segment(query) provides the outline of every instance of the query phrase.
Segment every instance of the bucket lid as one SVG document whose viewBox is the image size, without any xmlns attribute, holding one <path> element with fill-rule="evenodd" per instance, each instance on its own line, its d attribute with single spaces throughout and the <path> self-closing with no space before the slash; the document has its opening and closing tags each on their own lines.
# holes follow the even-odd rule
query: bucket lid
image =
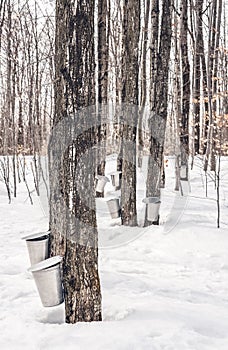
<svg viewBox="0 0 228 350">
<path fill-rule="evenodd" d="M 158 203 L 162 203 L 161 202 L 159 197 L 146 197 L 148 198 L 144 198 L 142 201 L 142 202 L 147 204 L 152 203 L 156 203 L 154 204 Z"/>
<path fill-rule="evenodd" d="M 38 263 L 31 266 L 31 267 L 27 270 L 31 272 L 35 272 L 39 271 L 44 270 L 57 264 L 61 262 L 62 261 L 62 257 L 60 256 L 56 256 L 49 258 L 42 261 Z"/>
<path fill-rule="evenodd" d="M 109 175 L 111 176 L 112 175 L 117 175 L 122 173 L 122 171 L 115 171 L 108 174 Z"/>
<path fill-rule="evenodd" d="M 50 234 L 50 231 L 45 231 L 47 232 L 42 232 L 36 233 L 26 236 L 25 236 L 20 239 L 25 240 L 30 240 L 43 237 L 44 236 L 46 236 Z"/>
<path fill-rule="evenodd" d="M 120 201 L 120 198 L 116 197 L 114 198 L 110 198 L 107 200 L 105 201 L 107 202 L 116 201 Z"/>
</svg>

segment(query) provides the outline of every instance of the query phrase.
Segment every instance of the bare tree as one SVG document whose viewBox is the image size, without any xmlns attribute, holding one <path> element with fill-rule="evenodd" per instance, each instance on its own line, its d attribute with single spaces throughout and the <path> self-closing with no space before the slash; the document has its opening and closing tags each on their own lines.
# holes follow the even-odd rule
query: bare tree
<svg viewBox="0 0 228 350">
<path fill-rule="evenodd" d="M 208 166 L 209 162 L 209 156 L 212 160 L 212 167 L 215 171 L 214 150 L 215 146 L 213 141 L 214 137 L 215 125 L 216 115 L 217 111 L 215 94 L 217 93 L 217 84 L 218 58 L 218 50 L 220 39 L 221 16 L 222 12 L 222 0 L 218 1 L 212 1 L 211 5 L 209 8 L 209 26 L 208 49 L 207 72 L 207 86 L 208 92 L 209 122 L 207 138 L 207 142 L 205 156 L 204 170 L 207 171 Z"/>
<path fill-rule="evenodd" d="M 140 0 L 133 0 L 129 1 L 125 0 L 123 4 L 123 37 L 122 54 L 123 66 L 122 77 L 123 85 L 122 92 L 123 114 L 122 145 L 122 174 L 121 197 L 121 216 L 123 225 L 132 226 L 137 225 L 136 198 L 136 145 L 137 127 L 138 115 L 137 110 L 139 94 L 139 46 L 140 24 Z"/>
<path fill-rule="evenodd" d="M 147 197 L 160 197 L 160 184 L 163 155 L 163 149 L 164 145 L 167 116 L 168 98 L 168 82 L 169 66 L 171 43 L 171 35 L 172 1 L 168 0 L 163 0 L 162 5 L 161 18 L 159 18 L 159 1 L 155 0 L 152 3 L 152 29 L 151 52 L 151 107 L 150 130 L 150 155 L 148 163 L 148 171 L 146 189 L 146 193 Z M 147 226 L 153 223 L 148 221 L 146 215 L 145 224 Z M 158 225 L 158 221 L 154 223 Z"/>
<path fill-rule="evenodd" d="M 97 175 L 105 175 L 105 161 L 106 151 L 105 140 L 107 136 L 107 125 L 106 123 L 108 111 L 108 77 L 109 55 L 109 45 L 110 23 L 110 0 L 99 0 L 98 3 L 98 124 L 98 141 L 99 145 L 98 150 L 98 160 Z M 97 192 L 96 197 L 104 197 L 104 193 Z"/>
<path fill-rule="evenodd" d="M 145 109 L 145 107 L 147 103 L 147 98 L 148 92 L 147 94 L 149 84 L 148 83 L 149 80 L 147 75 L 147 65 L 148 59 L 147 61 L 149 47 L 148 42 L 149 44 L 149 25 L 150 9 L 150 5 L 151 1 L 149 0 L 145 0 L 143 5 L 144 11 L 144 25 L 142 29 L 142 40 L 141 75 L 141 87 L 140 106 L 138 126 L 138 138 L 139 150 L 138 165 L 140 166 L 142 165 L 142 161 L 144 144 L 144 133 L 143 120 Z"/>
<path fill-rule="evenodd" d="M 56 73 L 55 86 L 55 115 L 49 154 L 50 158 L 51 190 L 51 213 L 50 217 L 51 237 L 51 254 L 54 255 L 59 252 L 64 253 L 63 272 L 63 277 L 65 297 L 66 323 L 72 323 L 83 321 L 101 321 L 101 296 L 98 269 L 98 236 L 96 218 L 94 181 L 95 177 L 95 157 L 89 156 L 89 163 L 83 160 L 83 155 L 92 148 L 96 139 L 95 129 L 90 124 L 90 119 L 95 113 L 87 115 L 88 108 L 95 105 L 95 60 L 94 37 L 94 1 L 81 0 L 77 1 L 67 0 L 57 0 L 56 13 L 56 45 L 55 68 Z M 62 122 L 64 126 L 59 135 L 54 134 Z M 73 139 L 66 145 L 68 134 L 74 135 Z M 84 131 L 79 133 L 81 126 Z"/>
<path fill-rule="evenodd" d="M 181 165 L 186 171 L 184 175 L 184 179 L 187 180 L 188 178 L 188 165 L 189 143 L 189 122 L 190 100 L 190 67 L 188 55 L 189 50 L 188 45 L 188 0 L 181 0 L 180 33 L 180 52 L 181 60 L 180 64 L 181 68 L 181 85 L 182 89 L 181 98 L 181 106 L 180 129 L 180 139 L 181 161 Z"/>
<path fill-rule="evenodd" d="M 193 104 L 194 126 L 194 146 L 195 154 L 199 154 L 200 150 L 200 84 L 201 80 L 200 57 L 200 44 L 202 39 L 200 37 L 202 34 L 200 29 L 202 21 L 203 1 L 197 0 L 195 5 L 196 17 L 195 33 L 194 46 L 193 69 L 194 70 L 193 75 Z"/>
</svg>

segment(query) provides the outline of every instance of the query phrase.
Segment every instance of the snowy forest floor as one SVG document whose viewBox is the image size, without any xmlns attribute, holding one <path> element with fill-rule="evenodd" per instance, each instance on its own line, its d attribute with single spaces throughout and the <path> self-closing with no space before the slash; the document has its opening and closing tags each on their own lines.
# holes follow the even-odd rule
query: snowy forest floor
<svg viewBox="0 0 228 350">
<path fill-rule="evenodd" d="M 161 216 L 160 225 L 142 229 L 142 225 L 145 209 L 142 200 L 145 194 L 145 183 L 146 177 L 144 167 L 138 174 L 138 218 L 140 226 L 133 229 L 120 226 L 120 219 L 111 220 L 105 201 L 115 194 L 110 182 L 107 186 L 105 199 L 97 199 L 100 250 L 99 255 L 99 266 L 102 290 L 103 322 L 97 323 L 69 325 L 64 323 L 64 304 L 51 308 L 43 308 L 33 279 L 27 269 L 30 265 L 26 244 L 21 238 L 28 234 L 47 230 L 48 226 L 47 216 L 45 216 L 39 198 L 33 195 L 34 206 L 30 204 L 24 183 L 19 185 L 17 198 L 9 205 L 4 184 L 0 181 L 0 258 L 0 350 L 57 350 L 61 349 L 76 350 L 144 350 L 228 350 L 228 159 L 223 158 L 221 177 L 221 228 L 217 229 L 217 221 L 216 193 L 214 183 L 209 178 L 208 189 L 208 198 L 205 197 L 205 180 L 200 160 L 196 160 L 194 168 L 190 173 L 190 182 L 184 185 L 184 197 L 174 191 L 175 174 L 173 158 L 170 156 L 166 170 L 166 188 L 162 190 Z M 107 164 L 107 174 L 111 171 L 115 164 L 115 157 L 109 156 Z M 32 178 L 29 185 L 33 186 Z"/>
</svg>

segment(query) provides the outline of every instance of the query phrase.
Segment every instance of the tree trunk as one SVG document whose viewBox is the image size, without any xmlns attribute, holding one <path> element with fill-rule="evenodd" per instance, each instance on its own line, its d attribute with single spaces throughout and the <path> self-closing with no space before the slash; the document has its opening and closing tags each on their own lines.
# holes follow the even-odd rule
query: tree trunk
<svg viewBox="0 0 228 350">
<path fill-rule="evenodd" d="M 189 121 L 190 99 L 190 66 L 188 56 L 188 0 L 181 0 L 181 8 L 180 31 L 180 43 L 181 65 L 182 78 L 181 81 L 182 90 L 181 99 L 181 109 L 180 132 L 180 139 L 181 161 L 181 166 L 186 167 L 186 176 L 183 180 L 188 180 L 188 165 L 189 143 Z"/>
<path fill-rule="evenodd" d="M 50 145 L 50 149 L 51 199 L 50 225 L 51 229 L 51 251 L 52 255 L 60 252 L 64 252 L 63 269 L 63 279 L 65 299 L 66 323 L 95 321 L 101 320 L 101 295 L 98 271 L 98 236 L 96 220 L 95 195 L 94 184 L 95 180 L 96 156 L 91 150 L 96 144 L 96 132 L 95 85 L 94 20 L 94 0 L 89 1 L 85 0 L 71 1 L 57 0 L 56 19 L 56 49 L 55 66 L 56 70 L 55 97 L 55 116 Z"/>
<path fill-rule="evenodd" d="M 108 116 L 107 117 L 108 110 L 107 106 L 108 100 L 108 74 L 109 52 L 109 29 L 110 25 L 109 23 L 110 5 L 108 0 L 99 0 L 98 3 L 98 131 L 98 158 L 97 175 L 105 175 L 105 164 L 106 148 L 106 144 L 105 140 L 107 136 L 107 126 L 105 120 Z M 96 195 L 98 197 L 104 197 L 104 193 L 97 192 Z"/>
<path fill-rule="evenodd" d="M 147 79 L 147 63 L 148 41 L 148 27 L 149 23 L 150 7 L 150 0 L 145 0 L 144 3 L 144 8 L 145 12 L 144 17 L 144 24 L 142 38 L 142 51 L 141 74 L 141 92 L 140 109 L 139 113 L 138 130 L 138 141 L 139 147 L 138 166 L 141 167 L 142 165 L 143 154 L 144 142 L 144 135 L 143 120 L 144 112 L 147 100 L 147 86 L 148 88 Z"/>
<path fill-rule="evenodd" d="M 207 139 L 206 150 L 205 155 L 204 170 L 207 171 L 209 162 L 210 156 L 212 160 L 212 168 L 215 167 L 215 153 L 214 132 L 216 116 L 216 101 L 215 99 L 217 84 L 216 80 L 217 76 L 218 54 L 217 49 L 219 47 L 220 33 L 221 19 L 222 1 L 217 2 L 216 0 L 213 0 L 211 6 L 209 20 L 209 27 L 208 52 L 208 68 L 207 77 L 208 95 L 209 117 L 209 123 Z"/>
<path fill-rule="evenodd" d="M 196 30 L 195 28 L 196 34 L 194 46 L 193 69 L 194 72 L 193 77 L 194 75 L 193 82 L 193 105 L 194 127 L 194 146 L 195 154 L 199 154 L 200 152 L 200 83 L 201 79 L 200 56 L 200 51 L 201 53 L 200 47 L 201 39 L 200 37 L 201 33 L 200 29 L 202 18 L 202 11 L 203 3 L 201 0 L 197 0 L 196 3 Z"/>
<path fill-rule="evenodd" d="M 167 115 L 168 97 L 168 82 L 169 66 L 171 43 L 171 0 L 163 0 L 162 5 L 161 27 L 159 32 L 159 2 L 155 0 L 152 3 L 152 30 L 151 57 L 151 107 L 150 130 L 150 154 L 148 164 L 148 169 L 146 191 L 146 197 L 160 197 L 160 184 L 162 164 L 165 135 Z M 145 225 L 146 226 L 153 224 L 153 222 L 148 221 L 146 212 Z M 154 223 L 158 224 L 158 221 Z"/>
<path fill-rule="evenodd" d="M 139 47 L 140 23 L 140 0 L 124 0 L 123 9 L 123 38 L 122 55 L 123 59 L 122 76 L 123 85 L 122 92 L 123 123 L 122 136 L 122 165 L 121 200 L 121 217 L 123 225 L 132 226 L 137 226 L 136 197 L 136 143 L 138 114 L 138 91 L 139 59 L 138 55 Z"/>
<path fill-rule="evenodd" d="M 213 142 L 212 147 L 211 162 L 210 166 L 212 171 L 216 172 L 216 141 L 217 135 L 219 132 L 217 128 L 217 114 L 218 102 L 217 104 L 218 98 L 219 89 L 218 78 L 218 60 L 219 52 L 220 38 L 221 28 L 222 6 L 222 0 L 217 1 L 217 11 L 215 11 L 215 18 L 214 22 L 215 26 L 215 33 L 216 31 L 215 40 L 214 52 L 213 69 L 212 85 L 213 95 L 213 106 L 212 104 L 214 118 L 215 122 L 215 125 L 213 129 Z"/>
</svg>

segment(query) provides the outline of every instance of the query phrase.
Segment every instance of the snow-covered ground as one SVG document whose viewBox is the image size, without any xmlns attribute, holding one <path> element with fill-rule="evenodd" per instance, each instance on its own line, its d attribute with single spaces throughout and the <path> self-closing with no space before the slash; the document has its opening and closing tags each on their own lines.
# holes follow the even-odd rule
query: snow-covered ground
<svg viewBox="0 0 228 350">
<path fill-rule="evenodd" d="M 214 183 L 209 181 L 208 198 L 205 198 L 205 179 L 198 160 L 190 176 L 190 184 L 184 187 L 184 198 L 174 192 L 174 160 L 170 158 L 166 170 L 167 188 L 162 190 L 161 225 L 148 228 L 121 228 L 119 219 L 111 220 L 103 199 L 97 199 L 100 246 L 99 264 L 103 299 L 103 322 L 98 323 L 69 325 L 64 323 L 64 304 L 51 308 L 44 308 L 40 301 L 33 278 L 27 269 L 30 265 L 27 249 L 21 237 L 31 233 L 47 230 L 48 223 L 37 197 L 33 196 L 34 206 L 30 205 L 25 186 L 20 183 L 18 198 L 9 206 L 4 184 L 0 181 L 0 259 L 0 350 L 56 350 L 60 349 L 79 350 L 95 349 L 102 350 L 224 350 L 228 350 L 228 160 L 223 159 L 222 163 L 221 186 L 221 229 L 216 228 L 216 208 Z M 142 169 L 138 175 L 138 201 L 139 223 L 142 223 L 145 209 L 142 202 L 145 192 L 145 173 Z M 114 195 L 113 187 L 109 183 L 106 188 L 106 199 Z M 111 156 L 108 160 L 107 173 L 112 170 L 115 158 Z"/>
</svg>

